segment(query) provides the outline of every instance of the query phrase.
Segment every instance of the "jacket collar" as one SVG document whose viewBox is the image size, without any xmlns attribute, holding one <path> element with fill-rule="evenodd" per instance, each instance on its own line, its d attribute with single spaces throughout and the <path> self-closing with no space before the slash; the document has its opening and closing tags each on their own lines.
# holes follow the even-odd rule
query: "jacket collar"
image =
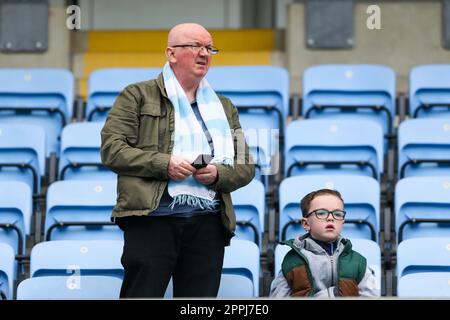
<svg viewBox="0 0 450 320">
<path fill-rule="evenodd" d="M 160 90 L 162 96 L 168 99 L 167 93 L 165 88 L 163 76 L 163 75 L 162 71 L 158 76 L 156 80 L 156 82 Z"/>
</svg>

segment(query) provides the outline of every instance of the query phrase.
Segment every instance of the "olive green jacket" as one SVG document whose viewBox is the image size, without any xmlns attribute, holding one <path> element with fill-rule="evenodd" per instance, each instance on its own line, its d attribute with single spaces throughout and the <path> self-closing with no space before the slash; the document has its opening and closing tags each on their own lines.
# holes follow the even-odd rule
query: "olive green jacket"
<svg viewBox="0 0 450 320">
<path fill-rule="evenodd" d="M 157 79 L 128 85 L 119 95 L 110 111 L 105 124 L 101 132 L 101 156 L 103 164 L 113 171 L 118 174 L 117 201 L 112 213 L 112 218 L 135 215 L 139 216 L 148 215 L 158 207 L 162 195 L 169 179 L 167 170 L 173 147 L 172 135 L 174 131 L 174 108 L 167 96 L 161 73 Z M 218 192 L 220 196 L 222 221 L 228 233 L 229 239 L 234 235 L 236 221 L 230 193 L 235 190 L 246 185 L 253 179 L 255 172 L 253 161 L 251 157 L 239 122 L 237 109 L 228 98 L 219 96 L 229 123 L 234 140 L 235 152 L 235 162 L 234 167 L 217 164 L 218 179 L 209 187 Z"/>
</svg>

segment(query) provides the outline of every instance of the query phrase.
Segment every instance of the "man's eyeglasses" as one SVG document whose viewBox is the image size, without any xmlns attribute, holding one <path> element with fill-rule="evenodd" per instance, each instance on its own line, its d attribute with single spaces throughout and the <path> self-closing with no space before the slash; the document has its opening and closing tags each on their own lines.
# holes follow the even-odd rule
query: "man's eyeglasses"
<svg viewBox="0 0 450 320">
<path fill-rule="evenodd" d="M 197 53 L 204 49 L 210 54 L 213 55 L 217 54 L 219 51 L 220 50 L 213 46 L 205 46 L 194 44 L 183 44 L 179 45 L 174 45 L 170 47 L 176 47 L 189 48 L 195 52 Z"/>
<path fill-rule="evenodd" d="M 332 215 L 335 220 L 344 220 L 346 213 L 346 211 L 342 210 L 337 210 L 329 211 L 325 209 L 318 209 L 316 210 L 311 212 L 306 215 L 305 218 L 306 218 L 312 215 L 313 214 L 320 220 L 327 220 L 330 214 Z"/>
</svg>

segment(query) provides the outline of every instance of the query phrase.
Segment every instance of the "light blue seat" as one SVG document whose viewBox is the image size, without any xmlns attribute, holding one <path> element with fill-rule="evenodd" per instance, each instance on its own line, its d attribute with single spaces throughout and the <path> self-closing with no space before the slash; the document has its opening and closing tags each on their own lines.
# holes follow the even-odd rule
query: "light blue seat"
<svg viewBox="0 0 450 320">
<path fill-rule="evenodd" d="M 15 256 L 14 249 L 9 245 L 4 243 L 0 243 L 0 300 L 5 299 L 13 299 L 13 281 L 16 275 L 15 270 Z"/>
<path fill-rule="evenodd" d="M 227 279 L 231 277 L 237 276 L 233 282 L 235 284 L 234 297 L 245 297 L 247 293 L 247 281 L 242 281 L 242 286 L 239 284 L 241 277 L 245 277 L 251 280 L 253 285 L 253 296 L 258 298 L 259 294 L 260 259 L 260 251 L 257 245 L 252 241 L 232 239 L 230 246 L 225 247 L 225 253 L 222 274 L 230 275 Z M 222 294 L 226 293 L 229 297 L 233 292 L 225 291 L 223 288 Z M 227 284 L 225 288 L 231 288 Z"/>
<path fill-rule="evenodd" d="M 405 275 L 399 279 L 397 289 L 397 296 L 403 298 L 443 298 L 450 299 L 450 271 L 446 272 L 425 272 Z"/>
<path fill-rule="evenodd" d="M 356 65 L 348 64 L 334 65 L 330 64 L 313 66 L 306 69 L 303 75 L 303 99 L 302 114 L 306 118 L 351 119 L 355 120 L 368 119 L 378 122 L 383 129 L 383 134 L 393 134 L 393 126 L 395 115 L 396 77 L 394 72 L 391 68 L 380 65 Z"/>
<path fill-rule="evenodd" d="M 265 202 L 265 194 L 264 185 L 259 181 L 253 179 L 249 184 L 231 193 L 232 201 L 236 216 L 236 236 L 240 239 L 253 241 L 261 247 L 262 243 L 262 235 L 265 229 L 264 226 Z"/>
<path fill-rule="evenodd" d="M 434 237 L 432 238 L 418 238 L 405 240 L 398 245 L 397 257 L 398 296 L 442 296 L 449 297 L 450 290 L 448 281 L 450 280 L 450 237 Z M 425 286 L 420 285 L 426 282 Z M 413 287 L 414 291 L 410 291 Z"/>
<path fill-rule="evenodd" d="M 286 132 L 285 155 L 285 172 L 286 176 L 313 174 L 347 174 L 366 175 L 379 179 L 384 168 L 383 157 L 383 136 L 381 127 L 375 121 L 365 120 L 322 120 L 297 120 L 290 123 Z"/>
<path fill-rule="evenodd" d="M 121 257 L 123 249 L 123 241 L 113 240 L 57 240 L 38 243 L 31 249 L 30 264 L 30 277 L 52 276 L 65 275 L 69 274 L 74 276 L 93 275 L 111 276 L 122 279 L 123 275 L 123 268 L 121 264 Z"/>
<path fill-rule="evenodd" d="M 28 185 L 22 182 L 10 181 L 0 181 L 0 243 L 4 243 L 10 245 L 16 254 L 25 254 L 26 240 L 26 236 L 30 235 L 32 215 L 32 192 Z"/>
<path fill-rule="evenodd" d="M 414 177 L 402 179 L 396 184 L 395 191 L 395 213 L 396 229 L 399 243 L 406 239 L 414 238 L 450 236 L 450 176 L 445 177 Z"/>
<path fill-rule="evenodd" d="M 21 181 L 29 185 L 34 194 L 39 194 L 41 178 L 45 173 L 45 133 L 42 128 L 35 125 L 9 124 L 0 123 L 0 180 L 5 181 Z"/>
<path fill-rule="evenodd" d="M 40 126 L 46 134 L 46 156 L 53 152 L 58 154 L 59 150 L 59 143 L 58 138 L 62 129 L 69 121 L 73 113 L 74 91 L 74 78 L 70 70 L 60 69 L 39 68 L 33 69 L 22 69 L 4 68 L 0 70 L 0 124 L 32 124 Z"/>
<path fill-rule="evenodd" d="M 252 241 L 236 239 L 232 239 L 230 246 L 225 247 L 225 253 L 220 285 L 218 295 L 219 298 L 250 298 L 259 296 L 260 253 L 258 246 Z M 164 298 L 173 298 L 173 283 L 171 278 L 165 293 Z"/>
<path fill-rule="evenodd" d="M 398 166 L 399 178 L 418 176 L 450 176 L 450 117 L 439 119 L 414 119 L 405 121 L 400 124 L 398 132 Z"/>
<path fill-rule="evenodd" d="M 368 267 L 373 271 L 376 281 L 376 285 L 379 290 L 381 287 L 381 251 L 379 245 L 375 242 L 370 240 L 362 239 L 350 239 L 352 245 L 352 249 L 364 256 L 367 260 Z M 281 270 L 283 260 L 287 252 L 291 250 L 290 246 L 280 244 L 276 246 L 275 251 L 274 261 L 275 265 L 275 275 L 276 277 Z"/>
<path fill-rule="evenodd" d="M 411 70 L 409 80 L 409 114 L 411 118 L 424 117 L 435 117 L 439 118 L 444 117 L 450 118 L 450 64 L 436 64 L 434 65 L 428 65 L 416 66 Z"/>
<path fill-rule="evenodd" d="M 79 300 L 83 299 L 98 300 L 102 300 L 106 299 L 111 300 L 119 299 L 120 291 L 122 280 L 114 277 L 104 276 L 48 276 L 46 277 L 30 278 L 23 281 L 18 285 L 17 296 L 17 300 Z"/>
<path fill-rule="evenodd" d="M 285 121 L 289 111 L 289 75 L 286 69 L 274 66 L 224 66 L 210 68 L 206 78 L 212 87 L 217 93 L 229 98 L 239 111 L 239 119 L 251 152 L 259 169 L 256 178 L 260 178 L 259 174 L 276 174 L 279 169 L 279 163 L 271 162 L 273 156 L 280 152 L 280 138 L 284 135 L 285 127 Z"/>
<path fill-rule="evenodd" d="M 120 92 L 127 86 L 134 83 L 156 79 L 159 74 L 163 70 L 160 68 L 106 68 L 104 69 L 99 69 L 91 73 L 89 77 L 88 88 L 88 94 L 86 110 L 86 119 L 89 121 L 95 121 L 104 122 L 109 111 Z"/>
<path fill-rule="evenodd" d="M 309 193 L 321 189 L 334 189 L 340 192 L 345 202 L 344 208 L 347 212 L 343 229 L 343 236 L 352 239 L 356 238 L 377 240 L 380 229 L 380 185 L 375 179 L 363 176 L 345 175 L 308 175 L 304 176 L 297 176 L 284 179 L 280 185 L 279 192 L 280 232 L 279 237 L 281 240 L 294 238 L 300 234 L 304 233 L 300 223 L 302 215 L 300 207 L 300 200 Z"/>
<path fill-rule="evenodd" d="M 50 185 L 47 192 L 47 208 L 45 222 L 45 232 L 47 240 L 71 240 L 88 239 L 123 240 L 123 233 L 118 226 L 112 223 L 110 219 L 112 210 L 116 202 L 116 181 L 98 180 L 100 181 L 74 180 L 58 181 Z"/>
<path fill-rule="evenodd" d="M 100 132 L 103 126 L 102 122 L 84 122 L 69 124 L 63 129 L 61 137 L 61 148 L 58 173 L 60 180 L 107 180 L 116 179 L 116 174 L 102 165 L 100 156 L 101 140 Z"/>
</svg>

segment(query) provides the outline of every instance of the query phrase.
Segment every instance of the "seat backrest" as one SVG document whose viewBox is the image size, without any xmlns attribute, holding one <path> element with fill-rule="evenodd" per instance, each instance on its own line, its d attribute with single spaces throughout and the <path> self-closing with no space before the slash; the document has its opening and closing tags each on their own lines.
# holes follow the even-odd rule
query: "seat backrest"
<svg viewBox="0 0 450 320">
<path fill-rule="evenodd" d="M 391 68 L 380 65 L 357 65 L 353 64 L 341 65 L 319 65 L 310 67 L 305 70 L 303 76 L 303 105 L 302 110 L 303 116 L 307 115 L 312 118 L 321 117 L 335 118 L 368 119 L 374 119 L 381 125 L 384 133 L 388 133 L 388 121 L 390 120 L 392 125 L 394 120 L 395 110 L 396 78 L 395 73 Z M 386 108 L 391 115 L 390 119 L 385 113 L 375 112 L 372 110 L 355 110 L 350 108 L 355 106 L 382 106 Z M 316 106 L 338 106 L 342 109 L 311 110 Z"/>
<path fill-rule="evenodd" d="M 450 158 L 450 118 L 443 118 L 441 119 L 414 119 L 405 121 L 400 124 L 398 132 L 398 166 L 399 178 L 415 176 L 439 176 L 446 175 L 450 176 L 450 163 L 448 163 Z M 416 160 L 425 160 L 430 162 L 420 164 L 412 163 Z M 440 165 L 432 161 L 441 161 Z"/>
<path fill-rule="evenodd" d="M 33 199 L 31 190 L 29 186 L 23 182 L 9 181 L 0 181 L 0 224 L 9 224 L 14 226 L 19 229 L 22 239 L 21 247 L 23 251 L 19 253 L 19 236 L 16 232 L 12 232 L 11 229 L 0 227 L 0 242 L 5 243 L 11 246 L 16 254 L 23 254 L 25 253 L 24 249 L 26 245 L 26 235 L 30 235 L 32 215 L 32 203 Z"/>
<path fill-rule="evenodd" d="M 253 284 L 253 293 L 254 297 L 259 297 L 259 286 L 260 264 L 260 251 L 258 247 L 254 242 L 245 240 L 233 239 L 230 246 L 226 246 L 222 274 L 228 274 L 244 276 L 250 279 Z"/>
<path fill-rule="evenodd" d="M 437 64 L 433 65 L 423 65 L 414 67 L 410 72 L 409 81 L 409 117 L 440 117 L 444 116 L 448 117 L 450 114 L 450 109 L 447 107 L 450 106 L 450 64 Z M 426 105 L 447 106 L 444 108 L 435 107 L 428 109 L 422 107 Z"/>
<path fill-rule="evenodd" d="M 58 139 L 64 122 L 68 123 L 73 114 L 74 88 L 74 78 L 71 72 L 65 69 L 49 68 L 22 69 L 2 68 L 0 72 L 0 108 L 15 108 L 19 109 L 30 108 L 36 108 L 40 109 L 49 108 L 53 108 L 59 112 L 53 114 L 41 111 L 32 111 L 32 113 L 25 113 L 18 114 L 14 111 L 1 111 L 0 122 L 3 123 L 26 124 L 34 124 L 39 126 L 46 132 L 46 153 L 47 157 L 51 152 L 59 153 L 59 143 Z"/>
<path fill-rule="evenodd" d="M 450 236 L 450 223 L 427 222 L 421 223 L 412 223 L 416 219 L 443 219 L 450 220 L 450 176 L 445 177 L 413 177 L 403 179 L 397 182 L 395 189 L 395 212 L 396 230 L 399 241 L 412 238 Z"/>
<path fill-rule="evenodd" d="M 409 239 L 403 241 L 398 245 L 397 254 L 397 277 L 400 278 L 409 274 L 428 272 L 450 272 L 450 236 L 444 237 L 422 238 Z"/>
<path fill-rule="evenodd" d="M 252 180 L 249 184 L 231 193 L 232 201 L 236 216 L 236 221 L 244 221 L 253 225 L 256 229 L 258 233 L 259 241 L 258 245 L 261 246 L 262 242 L 262 234 L 265 230 L 264 225 L 265 203 L 265 193 L 264 186 L 260 181 Z M 254 232 L 251 227 L 241 226 L 237 225 L 236 230 L 236 234 L 238 238 L 247 240 L 254 241 Z"/>
<path fill-rule="evenodd" d="M 90 121 L 98 121 L 102 122 L 106 120 L 106 117 L 109 110 L 102 112 L 95 111 L 96 108 L 101 107 L 111 108 L 113 104 L 120 92 L 127 86 L 138 82 L 156 79 L 159 74 L 163 70 L 160 68 L 106 68 L 104 69 L 98 69 L 90 74 L 88 85 L 88 94 L 86 110 L 86 119 Z"/>
<path fill-rule="evenodd" d="M 14 249 L 9 245 L 4 243 L 0 243 L 0 291 L 5 295 L 7 299 L 13 299 L 13 281 L 15 277 L 14 267 L 15 265 L 15 256 Z"/>
<path fill-rule="evenodd" d="M 297 120 L 290 123 L 286 131 L 285 156 L 285 170 L 286 176 L 298 174 L 315 174 L 319 173 L 330 174 L 353 174 L 373 176 L 378 179 L 383 171 L 384 166 L 383 161 L 383 136 L 381 127 L 375 122 L 368 120 L 322 120 Z M 364 161 L 368 163 L 368 166 L 350 165 L 341 165 L 340 167 L 319 165 L 310 165 L 299 168 L 294 165 L 298 162 L 324 161 L 329 162 L 330 160 L 335 161 Z"/>
<path fill-rule="evenodd" d="M 35 277 L 72 274 L 76 276 L 83 275 L 103 275 L 114 276 L 119 278 L 123 278 L 123 268 L 120 261 L 123 249 L 123 241 L 111 240 L 57 240 L 38 243 L 31 249 L 30 264 L 30 276 Z"/>
<path fill-rule="evenodd" d="M 84 122 L 82 123 L 73 123 L 68 125 L 63 129 L 61 137 L 61 148 L 58 173 L 61 180 L 86 180 L 116 179 L 116 174 L 103 166 L 98 167 L 86 165 L 88 164 L 103 164 L 100 157 L 101 139 L 100 134 L 103 126 L 103 122 Z M 72 164 L 76 164 L 79 166 L 75 168 Z"/>
<path fill-rule="evenodd" d="M 368 267 L 373 271 L 376 281 L 377 288 L 380 289 L 381 287 L 381 251 L 379 245 L 375 242 L 370 240 L 362 239 L 351 239 L 352 249 L 364 256 L 367 260 Z M 281 270 L 283 260 L 285 256 L 291 249 L 288 245 L 277 245 L 275 249 L 275 255 L 274 259 L 275 267 L 274 269 L 276 277 Z"/>
<path fill-rule="evenodd" d="M 43 129 L 36 125 L 6 124 L 1 123 L 0 126 L 0 179 L 5 180 L 22 181 L 28 184 L 34 193 L 38 193 L 40 189 L 40 178 L 45 175 L 45 133 Z M 31 168 L 24 168 L 6 167 L 1 164 L 26 164 Z"/>
<path fill-rule="evenodd" d="M 115 204 L 117 195 L 116 186 L 116 181 L 110 180 L 91 181 L 83 180 L 70 180 L 68 181 L 57 181 L 50 185 L 47 192 L 47 207 L 45 223 L 45 233 L 48 234 L 53 225 L 63 222 L 110 222 L 111 211 Z M 51 231 L 51 239 L 61 240 L 68 239 L 101 239 L 118 240 L 122 239 L 122 231 L 115 225 L 100 228 L 77 226 L 62 228 L 56 228 Z"/>
<path fill-rule="evenodd" d="M 47 276 L 43 277 L 33 278 L 26 279 L 19 284 L 17 292 L 17 300 L 79 300 L 81 299 L 98 300 L 109 299 L 107 300 L 119 299 L 119 297 L 122 280 L 115 277 L 105 276 Z"/>
<path fill-rule="evenodd" d="M 344 200 L 344 208 L 347 212 L 345 220 L 363 220 L 368 224 L 362 224 L 344 223 L 343 232 L 343 236 L 353 239 L 360 238 L 371 239 L 372 236 L 369 223 L 375 231 L 375 239 L 378 239 L 380 220 L 380 185 L 375 179 L 363 176 L 347 175 L 307 175 L 305 176 L 297 176 L 284 179 L 280 185 L 279 190 L 280 234 L 280 239 L 283 240 L 283 228 L 291 221 L 297 219 L 301 219 L 302 213 L 301 214 L 300 203 L 301 199 L 309 193 L 321 189 L 333 189 L 340 192 Z M 295 237 L 302 233 L 303 228 L 298 224 L 292 224 L 286 228 L 286 239 L 290 239 Z"/>
</svg>

